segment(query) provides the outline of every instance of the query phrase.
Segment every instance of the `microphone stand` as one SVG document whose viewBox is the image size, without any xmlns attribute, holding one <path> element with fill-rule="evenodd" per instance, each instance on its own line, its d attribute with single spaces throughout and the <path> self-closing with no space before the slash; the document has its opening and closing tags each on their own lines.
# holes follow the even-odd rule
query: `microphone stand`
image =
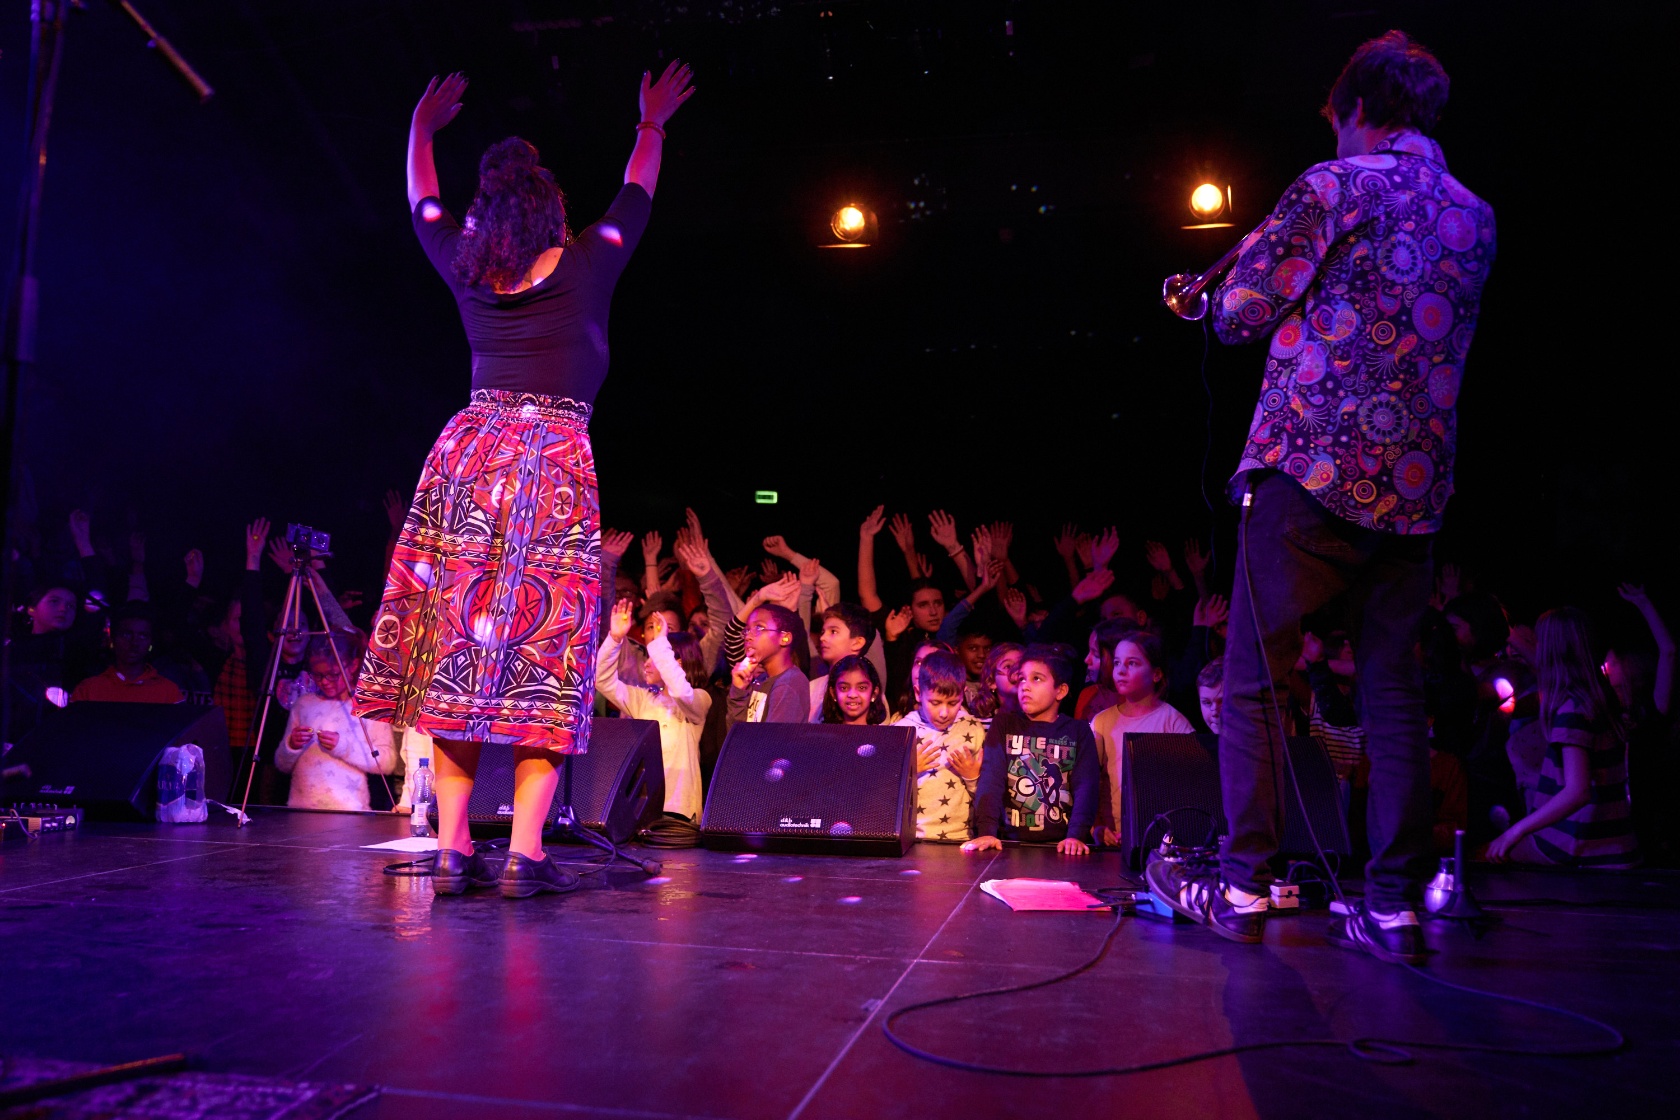
<svg viewBox="0 0 1680 1120">
<path fill-rule="evenodd" d="M 46 165 L 47 142 L 63 53 L 68 11 L 72 5 L 81 6 L 80 0 L 32 0 L 29 108 L 25 171 L 3 321 L 0 327 L 0 532 L 0 594 L 7 605 L 13 601 L 10 520 L 17 404 L 23 367 L 34 363 L 39 291 L 34 270 L 40 208 Z M 158 33 L 129 0 L 111 0 L 114 5 L 148 37 L 148 43 L 192 87 L 202 104 L 215 92 L 162 35 Z M 10 687 L 0 687 L 0 728 L 9 728 Z M 10 683 L 9 646 L 0 646 L 0 682 Z"/>
</svg>

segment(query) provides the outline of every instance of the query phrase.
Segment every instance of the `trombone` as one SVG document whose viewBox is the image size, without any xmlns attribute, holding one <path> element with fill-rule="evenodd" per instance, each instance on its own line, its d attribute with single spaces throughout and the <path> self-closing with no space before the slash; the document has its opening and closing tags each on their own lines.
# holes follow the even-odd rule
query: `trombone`
<svg viewBox="0 0 1680 1120">
<path fill-rule="evenodd" d="M 1164 279 L 1162 292 L 1163 302 L 1176 316 L 1189 321 L 1201 320 L 1207 314 L 1209 303 L 1206 289 L 1220 277 L 1233 263 L 1249 239 L 1246 236 L 1201 274 L 1175 274 Z"/>
</svg>

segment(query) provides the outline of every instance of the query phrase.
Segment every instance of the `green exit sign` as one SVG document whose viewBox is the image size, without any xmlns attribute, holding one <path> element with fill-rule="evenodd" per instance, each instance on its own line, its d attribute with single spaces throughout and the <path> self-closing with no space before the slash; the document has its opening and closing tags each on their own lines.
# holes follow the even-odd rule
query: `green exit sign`
<svg viewBox="0 0 1680 1120">
<path fill-rule="evenodd" d="M 759 490 L 755 492 L 754 501 L 758 504 L 777 504 L 779 500 L 779 495 L 777 491 L 771 490 Z"/>
</svg>

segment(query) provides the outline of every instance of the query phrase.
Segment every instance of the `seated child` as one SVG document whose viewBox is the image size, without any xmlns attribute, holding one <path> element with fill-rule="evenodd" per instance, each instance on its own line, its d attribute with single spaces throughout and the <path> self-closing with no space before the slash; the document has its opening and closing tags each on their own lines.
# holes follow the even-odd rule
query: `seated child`
<svg viewBox="0 0 1680 1120">
<path fill-rule="evenodd" d="M 1628 868 L 1640 862 L 1628 795 L 1627 746 L 1619 733 L 1620 705 L 1598 666 L 1584 612 L 1568 607 L 1548 611 L 1535 623 L 1541 719 L 1548 744 L 1538 792 L 1546 801 L 1491 842 L 1486 854 L 1493 862 L 1513 861 L 1587 868 Z"/>
<path fill-rule="evenodd" d="M 1122 745 L 1127 733 L 1194 733 L 1191 723 L 1163 699 L 1168 687 L 1163 646 L 1159 637 L 1149 631 L 1135 630 L 1117 642 L 1112 657 L 1112 683 L 1116 702 L 1096 715 L 1091 726 L 1102 768 L 1102 798 L 1097 817 L 1098 843 L 1114 845 L 1119 843 L 1118 827 L 1121 819 Z"/>
<path fill-rule="evenodd" d="M 622 681 L 619 671 L 620 653 L 634 623 L 634 604 L 626 598 L 613 607 L 608 635 L 597 653 L 596 689 L 614 706 L 631 718 L 653 720 L 659 723 L 665 785 L 664 811 L 697 821 L 702 807 L 699 741 L 713 700 L 705 688 L 707 675 L 699 641 L 685 632 L 667 632 L 668 620 L 662 612 L 650 613 L 645 622 L 646 653 L 640 685 Z"/>
<path fill-rule="evenodd" d="M 818 653 L 824 667 L 819 674 L 814 674 L 810 682 L 811 722 L 823 722 L 824 697 L 828 691 L 827 675 L 833 665 L 845 657 L 865 654 L 875 640 L 875 628 L 868 612 L 856 604 L 839 601 L 821 612 L 821 628 L 817 637 Z"/>
<path fill-rule="evenodd" d="M 825 693 L 821 711 L 821 723 L 861 726 L 884 724 L 887 720 L 887 711 L 877 671 L 868 658 L 860 655 L 849 655 L 842 658 L 833 665 L 825 679 Z"/>
<path fill-rule="evenodd" d="M 1078 662 L 1077 654 L 1060 645 L 1031 645 L 1023 652 L 1017 694 L 1020 712 L 999 712 L 986 737 L 975 799 L 973 839 L 962 846 L 966 852 L 1001 848 L 1003 839 L 1031 842 L 1055 842 L 1060 853 L 1086 855 L 1100 796 L 1101 770 L 1090 725 L 1060 712 L 1059 707 L 1068 694 Z"/>
<path fill-rule="evenodd" d="M 795 662 L 795 641 L 804 641 L 804 628 L 793 611 L 776 603 L 757 606 L 748 616 L 743 632 L 746 654 L 733 668 L 727 706 L 729 727 L 741 722 L 809 722 L 809 680 Z"/>
<path fill-rule="evenodd" d="M 291 708 L 285 734 L 275 752 L 275 766 L 282 772 L 292 774 L 288 806 L 313 809 L 364 810 L 371 809 L 367 774 L 394 774 L 399 756 L 389 723 L 355 717 L 350 706 L 351 683 L 359 666 L 359 655 L 348 636 L 337 634 L 311 639 L 306 660 L 319 693 L 300 695 Z"/>
<path fill-rule="evenodd" d="M 969 839 L 972 795 L 981 767 L 985 728 L 962 708 L 966 670 L 958 655 L 932 650 L 917 670 L 918 709 L 895 721 L 895 726 L 911 726 L 917 731 L 917 837 L 921 839 L 960 841 Z"/>
<path fill-rule="evenodd" d="M 1220 734 L 1224 689 L 1222 656 L 1209 661 L 1197 675 L 1196 683 L 1200 712 L 1208 731 L 1215 735 Z"/>
</svg>

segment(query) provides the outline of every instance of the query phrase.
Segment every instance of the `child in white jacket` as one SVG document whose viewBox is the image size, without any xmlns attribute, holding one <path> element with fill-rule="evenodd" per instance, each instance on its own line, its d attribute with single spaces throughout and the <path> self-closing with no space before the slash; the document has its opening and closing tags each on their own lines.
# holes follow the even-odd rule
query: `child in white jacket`
<svg viewBox="0 0 1680 1120">
<path fill-rule="evenodd" d="M 609 633 L 598 651 L 596 671 L 597 691 L 615 707 L 632 718 L 656 720 L 660 727 L 666 795 L 663 810 L 698 822 L 702 806 L 701 776 L 698 746 L 712 699 L 704 689 L 705 667 L 699 642 L 686 632 L 668 633 L 663 615 L 656 612 L 646 620 L 647 656 L 642 669 L 643 685 L 630 684 L 619 678 L 620 650 L 634 623 L 634 606 L 628 599 L 619 601 L 612 610 Z"/>
</svg>

